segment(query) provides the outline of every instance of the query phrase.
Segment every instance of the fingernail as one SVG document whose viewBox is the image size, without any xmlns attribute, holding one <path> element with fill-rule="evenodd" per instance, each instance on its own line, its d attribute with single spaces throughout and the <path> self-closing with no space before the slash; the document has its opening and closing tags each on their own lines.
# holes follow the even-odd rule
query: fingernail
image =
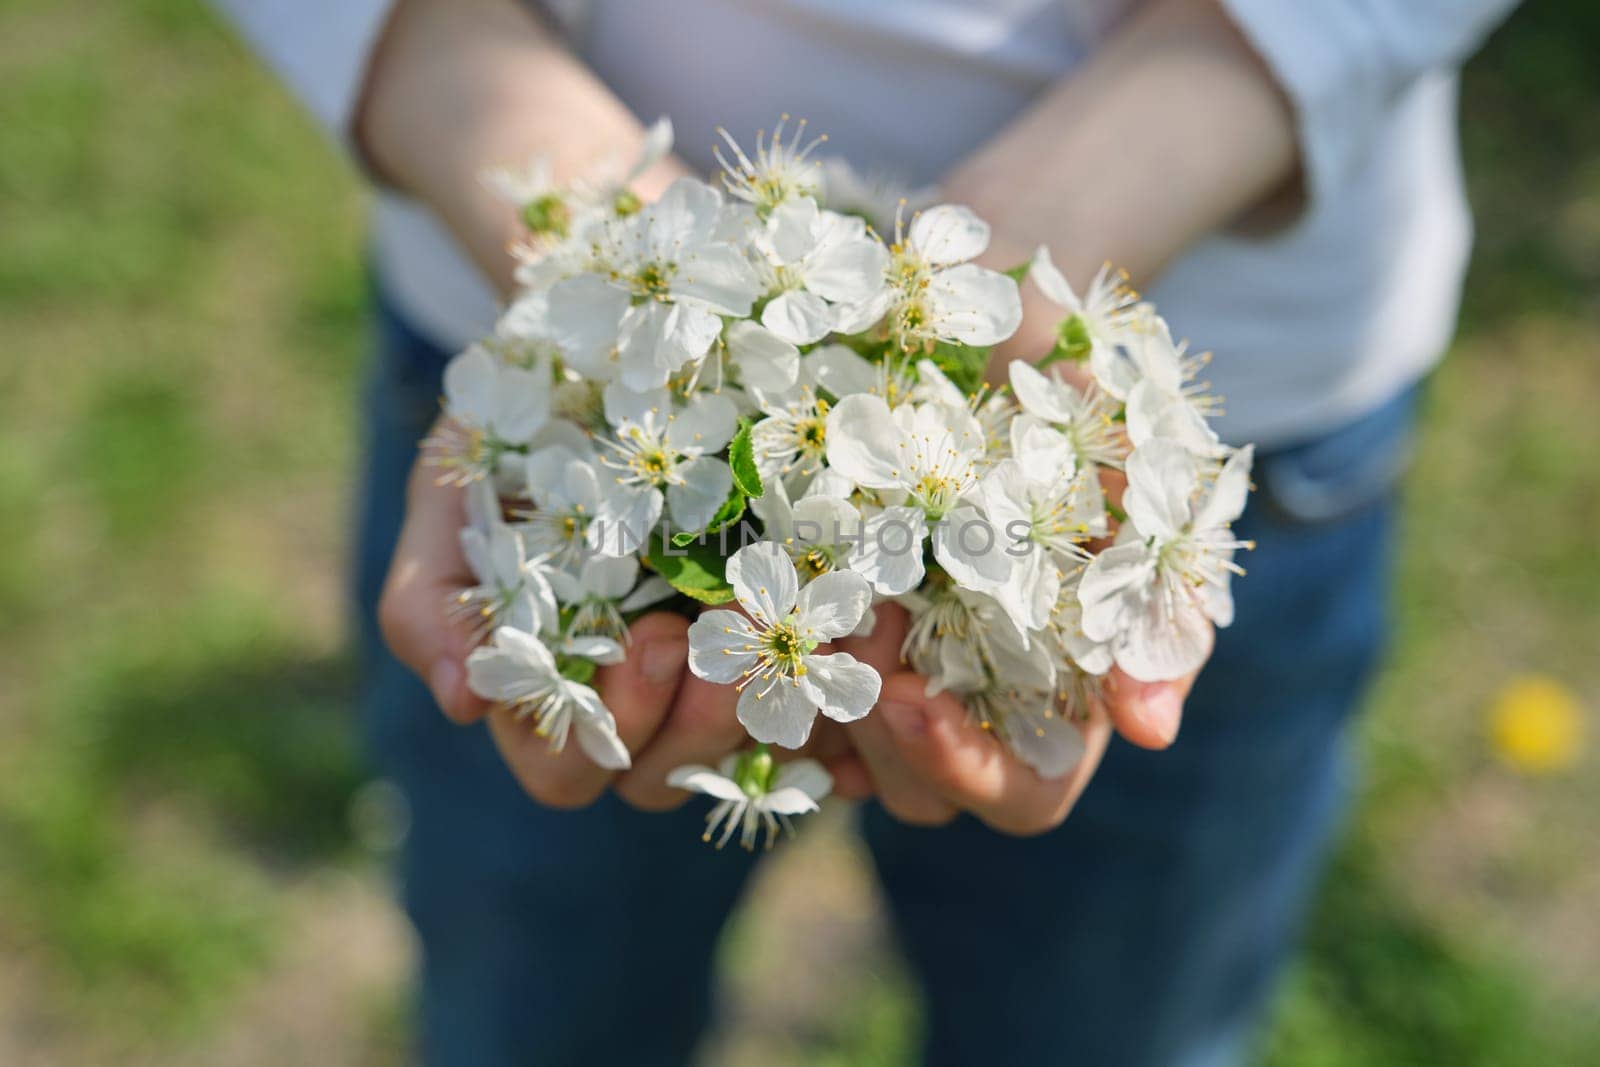
<svg viewBox="0 0 1600 1067">
<path fill-rule="evenodd" d="M 1139 719 L 1157 734 L 1166 745 L 1171 745 L 1177 737 L 1181 723 L 1183 704 L 1183 697 L 1176 687 L 1162 683 L 1153 683 L 1145 686 L 1140 694 L 1137 706 Z"/>
<path fill-rule="evenodd" d="M 429 673 L 429 684 L 435 699 L 443 710 L 448 712 L 458 693 L 461 677 L 461 667 L 450 657 L 443 657 L 435 662 Z"/>
<path fill-rule="evenodd" d="M 897 733 L 913 736 L 926 735 L 928 726 L 925 714 L 919 707 L 895 701 L 883 701 L 878 706 L 879 713 L 885 716 L 891 729 Z"/>
<path fill-rule="evenodd" d="M 654 684 L 663 684 L 676 680 L 687 660 L 687 642 L 680 639 L 660 639 L 647 642 L 640 651 L 640 670 L 644 679 Z"/>
</svg>

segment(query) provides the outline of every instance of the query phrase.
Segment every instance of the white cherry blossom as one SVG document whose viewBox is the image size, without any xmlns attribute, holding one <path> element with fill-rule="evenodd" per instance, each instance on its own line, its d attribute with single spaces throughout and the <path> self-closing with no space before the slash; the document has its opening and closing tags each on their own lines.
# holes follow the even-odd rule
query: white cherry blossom
<svg viewBox="0 0 1600 1067">
<path fill-rule="evenodd" d="M 678 530 L 697 531 L 704 529 L 732 488 L 732 475 L 726 462 L 714 455 L 730 441 L 736 429 L 736 412 L 727 397 L 698 393 L 678 407 L 664 389 L 650 394 L 636 394 L 614 387 L 606 392 L 607 414 L 616 428 L 614 437 L 602 440 L 609 452 L 600 461 L 614 471 L 614 487 L 603 500 L 597 537 L 602 553 L 625 555 L 636 551 L 663 514 L 663 506 Z"/>
<path fill-rule="evenodd" d="M 599 268 L 558 282 L 550 291 L 551 327 L 572 365 L 583 374 L 605 380 L 616 376 L 631 389 L 641 391 L 662 386 L 684 364 L 703 357 L 722 332 L 721 315 L 747 317 L 761 286 L 743 251 L 717 235 L 724 207 L 720 193 L 702 182 L 686 178 L 674 182 L 660 200 L 628 218 L 606 223 L 597 238 L 594 256 Z"/>
<path fill-rule="evenodd" d="M 841 312 L 837 328 L 844 333 L 862 332 L 882 320 L 903 351 L 920 351 L 941 340 L 976 346 L 993 345 L 1013 335 L 1021 321 L 1021 303 L 1016 283 L 1007 275 L 967 262 L 983 253 L 990 240 L 990 227 L 965 206 L 939 205 L 915 216 L 906 235 L 898 234 L 891 250 L 886 286 L 876 297 Z"/>
<path fill-rule="evenodd" d="M 616 159 L 603 160 L 587 177 L 571 183 L 556 182 L 553 163 L 547 154 L 534 155 L 524 167 L 494 167 L 484 171 L 480 178 L 489 189 L 519 209 L 524 223 L 535 238 L 553 244 L 583 231 L 587 222 L 632 214 L 643 205 L 627 186 L 672 150 L 673 129 L 669 119 L 661 118 L 647 130 L 633 163 L 624 169 Z"/>
<path fill-rule="evenodd" d="M 445 480 L 458 485 L 494 476 L 506 455 L 523 452 L 549 418 L 550 377 L 547 366 L 531 370 L 505 362 L 479 343 L 452 358 L 443 375 L 444 411 L 447 419 L 424 445 L 430 462 L 441 469 Z"/>
<path fill-rule="evenodd" d="M 825 135 L 805 140 L 806 120 L 799 120 L 786 141 L 784 132 L 790 116 L 783 115 L 769 138 L 763 130 L 757 133 L 754 157 L 747 155 L 727 130 L 718 128 L 717 132 L 733 155 L 731 159 L 723 153 L 721 146 L 714 147 L 714 155 L 723 169 L 722 180 L 730 195 L 748 204 L 764 217 L 781 205 L 794 199 L 814 196 L 821 178 L 818 162 L 810 158 L 814 148 L 827 140 Z"/>
<path fill-rule="evenodd" d="M 1070 448 L 1077 465 L 1094 465 L 1120 469 L 1130 449 L 1118 417 L 1122 404 L 1091 381 L 1083 389 L 1067 380 L 1059 367 L 1043 371 L 1023 360 L 1013 360 L 1008 367 L 1010 384 L 1023 412 L 1057 429 Z M 1029 428 L 1029 423 L 1014 424 L 1013 433 Z"/>
<path fill-rule="evenodd" d="M 622 645 L 629 641 L 625 615 L 660 602 L 674 595 L 671 586 L 658 576 L 652 575 L 639 582 L 640 566 L 636 557 L 592 557 L 574 571 L 551 571 L 548 577 L 557 598 L 570 614 L 567 630 L 568 634 L 606 637 Z"/>
<path fill-rule="evenodd" d="M 563 446 L 552 446 L 530 452 L 525 463 L 526 491 L 535 507 L 516 515 L 522 521 L 519 528 L 529 553 L 545 556 L 558 566 L 577 564 L 588 554 L 601 548 L 601 530 L 595 527 L 594 520 L 601 512 L 605 493 L 613 481 L 598 468 L 596 458 Z"/>
<path fill-rule="evenodd" d="M 1177 442 L 1158 438 L 1135 450 L 1128 460 L 1129 486 L 1122 502 L 1129 518 L 1115 545 L 1094 557 L 1080 583 L 1084 633 L 1091 639 L 1109 642 L 1117 666 L 1142 682 L 1177 679 L 1200 667 L 1212 648 L 1212 625 L 1228 626 L 1233 616 L 1230 575 L 1242 572 L 1232 558 L 1237 549 L 1251 546 L 1233 536 L 1229 525 L 1242 512 L 1248 492 L 1252 451 L 1248 447 L 1233 454 L 1209 484 L 1201 485 L 1197 459 Z"/>
<path fill-rule="evenodd" d="M 726 756 L 715 769 L 697 763 L 680 767 L 668 774 L 667 785 L 708 795 L 719 801 L 708 815 L 703 840 L 709 843 L 721 828 L 714 844 L 721 849 L 738 828 L 741 847 L 753 851 L 761 828 L 767 830 L 766 847 L 771 849 L 781 827 L 793 834 L 791 817 L 819 810 L 819 802 L 832 791 L 832 776 L 816 761 L 803 758 L 777 764 L 765 750 Z"/>
<path fill-rule="evenodd" d="M 1002 535 L 976 507 L 980 467 L 986 456 L 985 434 L 971 411 L 939 404 L 905 404 L 891 410 L 880 396 L 857 394 L 845 398 L 828 413 L 827 455 L 830 468 L 862 487 L 885 493 L 885 508 L 865 522 L 862 555 L 851 567 L 871 579 L 877 592 L 890 596 L 909 591 L 922 579 L 924 571 L 920 544 L 931 535 L 936 561 L 960 583 L 974 589 L 993 589 L 1008 578 L 1013 566 Z"/>
<path fill-rule="evenodd" d="M 1103 265 L 1092 280 L 1087 291 L 1081 299 L 1053 262 L 1047 247 L 1040 245 L 1029 266 L 1029 277 L 1046 298 L 1068 313 L 1068 317 L 1060 325 L 1058 343 L 1076 355 L 1081 351 L 1098 371 L 1109 365 L 1137 313 L 1138 295 L 1126 285 L 1126 276 L 1113 271 L 1109 264 Z"/>
<path fill-rule="evenodd" d="M 864 717 L 876 702 L 882 680 L 875 670 L 846 653 L 817 654 L 818 644 L 848 635 L 858 627 L 872 600 L 867 580 L 846 570 L 821 574 L 801 588 L 793 561 L 781 547 L 768 541 L 741 548 L 727 561 L 727 577 L 745 614 L 723 609 L 705 612 L 689 629 L 689 667 L 701 679 L 740 687 L 737 716 L 755 740 L 795 749 L 805 743 L 817 713 L 844 723 Z"/>
<path fill-rule="evenodd" d="M 1061 583 L 1061 567 L 1070 561 L 1089 558 L 1084 544 L 1107 533 L 1107 522 L 1102 493 L 1091 467 L 1072 473 L 1070 468 L 1052 467 L 1028 455 L 999 462 L 983 479 L 981 493 L 988 518 L 1003 532 L 1015 563 L 1010 577 L 995 594 L 1024 632 L 1047 626 Z"/>
<path fill-rule="evenodd" d="M 1175 440 L 1197 456 L 1216 459 L 1225 456 L 1228 450 L 1208 423 L 1208 417 L 1219 412 L 1220 403 L 1197 377 L 1210 358 L 1206 355 L 1189 355 L 1184 344 L 1174 344 L 1166 323 L 1153 313 L 1141 317 L 1139 327 L 1130 333 L 1126 349 L 1128 361 L 1140 374 L 1127 395 L 1126 416 L 1128 436 L 1135 448 L 1160 437 Z"/>
<path fill-rule="evenodd" d="M 465 559 L 478 584 L 460 591 L 452 599 L 452 612 L 458 617 L 471 620 L 475 632 L 483 634 L 498 626 L 510 626 L 535 634 L 555 624 L 557 608 L 544 557 L 527 557 L 521 535 L 500 517 L 498 500 L 487 482 L 477 482 L 468 487 L 466 501 L 469 523 L 459 531 L 459 542 Z"/>
<path fill-rule="evenodd" d="M 493 644 L 475 649 L 467 658 L 468 685 L 479 697 L 505 705 L 521 716 L 533 716 L 537 733 L 548 740 L 552 751 L 562 751 L 570 734 L 575 734 L 581 750 L 599 766 L 613 770 L 630 767 L 631 759 L 617 732 L 615 720 L 593 688 L 563 676 L 551 651 L 534 636 L 512 627 L 501 627 L 493 633 Z"/>
<path fill-rule="evenodd" d="M 777 335 L 797 345 L 819 342 L 833 329 L 837 317 L 833 305 L 857 305 L 872 301 L 884 286 L 889 253 L 880 242 L 867 233 L 864 221 L 819 209 L 814 200 L 804 197 L 787 201 L 773 210 L 756 242 L 769 299 L 761 313 L 761 323 Z"/>
</svg>

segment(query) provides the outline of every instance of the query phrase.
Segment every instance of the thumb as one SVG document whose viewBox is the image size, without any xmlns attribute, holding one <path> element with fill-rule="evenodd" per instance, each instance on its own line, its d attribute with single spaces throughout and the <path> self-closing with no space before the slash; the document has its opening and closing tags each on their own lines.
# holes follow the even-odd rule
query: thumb
<svg viewBox="0 0 1600 1067">
<path fill-rule="evenodd" d="M 1171 681 L 1145 682 L 1133 678 L 1115 667 L 1108 677 L 1102 695 L 1106 710 L 1117 731 L 1129 742 L 1146 749 L 1165 749 L 1175 741 L 1181 724 L 1184 703 L 1199 672 Z"/>
<path fill-rule="evenodd" d="M 464 492 L 459 486 L 438 483 L 421 456 L 411 472 L 407 496 L 407 512 L 378 607 L 378 621 L 385 640 L 395 656 L 426 683 L 442 712 L 458 723 L 470 723 L 481 717 L 489 705 L 467 689 L 465 659 L 478 642 L 469 620 L 452 616 L 448 609 L 455 594 L 475 582 L 460 548 L 459 533 L 465 522 Z"/>
</svg>

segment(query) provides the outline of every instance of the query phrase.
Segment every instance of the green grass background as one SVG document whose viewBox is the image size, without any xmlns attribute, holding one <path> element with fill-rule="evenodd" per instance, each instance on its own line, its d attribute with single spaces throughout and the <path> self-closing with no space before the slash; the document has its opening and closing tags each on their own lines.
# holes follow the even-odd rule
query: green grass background
<svg viewBox="0 0 1600 1067">
<path fill-rule="evenodd" d="M 92 5 L 0 0 L 0 1060 L 4 1063 L 404 1063 L 411 945 L 388 897 L 383 864 L 393 806 L 365 780 L 352 732 L 342 581 L 366 297 L 359 184 L 268 77 L 196 0 L 130 0 Z M 1544 0 L 1519 13 L 1468 70 L 1462 124 L 1480 233 L 1460 338 L 1428 394 L 1426 432 L 1408 492 L 1395 653 L 1367 723 L 1367 788 L 1264 1047 L 1274 1066 L 1600 1064 L 1600 857 L 1593 755 L 1565 776 L 1524 778 L 1495 763 L 1484 736 L 1483 707 L 1506 679 L 1533 670 L 1562 679 L 1591 709 L 1600 704 L 1600 473 L 1600 8 L 1577 0 Z M 835 819 L 825 820 L 766 877 L 725 947 L 735 981 L 711 1059 L 731 1063 L 905 1063 L 913 1053 L 915 1012 L 905 975 L 885 943 L 858 855 Z M 774 989 L 801 961 L 811 979 Z"/>
</svg>

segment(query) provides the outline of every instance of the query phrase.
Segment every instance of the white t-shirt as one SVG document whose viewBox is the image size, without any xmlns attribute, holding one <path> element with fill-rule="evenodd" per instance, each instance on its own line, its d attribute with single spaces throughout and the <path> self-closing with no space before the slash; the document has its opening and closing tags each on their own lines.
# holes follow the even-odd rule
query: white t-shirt
<svg viewBox="0 0 1600 1067">
<path fill-rule="evenodd" d="M 1208 378 L 1227 403 L 1219 428 L 1228 439 L 1271 445 L 1315 435 L 1377 406 L 1420 378 L 1441 357 L 1453 331 L 1471 235 L 1455 136 L 1455 68 L 1516 0 L 1221 0 L 1279 79 L 1295 108 L 1310 201 L 1295 224 L 1266 238 L 1218 234 L 1195 245 L 1147 289 L 1177 333 L 1216 353 Z M 862 166 L 885 168 L 914 183 L 933 182 L 1086 57 L 1136 0 L 552 0 L 545 6 L 563 28 L 573 49 L 643 121 L 669 115 L 684 159 L 710 173 L 713 130 L 719 125 L 746 136 L 789 112 L 829 135 L 828 149 Z M 386 0 L 218 0 L 330 128 L 343 131 Z M 446 348 L 460 347 L 490 328 L 497 304 L 486 286 L 429 214 L 414 204 L 384 193 L 375 212 L 375 244 L 378 275 L 414 325 Z"/>
</svg>

